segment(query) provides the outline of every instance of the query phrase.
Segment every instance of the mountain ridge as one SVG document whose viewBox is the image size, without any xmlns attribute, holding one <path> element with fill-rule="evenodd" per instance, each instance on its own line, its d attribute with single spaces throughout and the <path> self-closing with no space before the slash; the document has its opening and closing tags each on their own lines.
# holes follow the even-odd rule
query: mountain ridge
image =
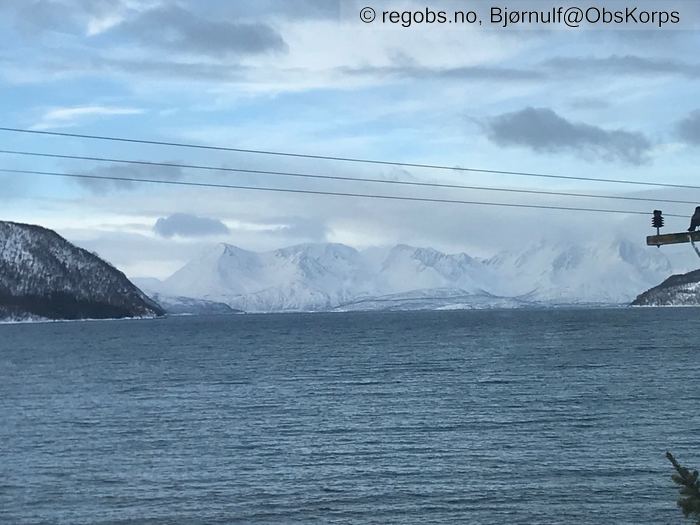
<svg viewBox="0 0 700 525">
<path fill-rule="evenodd" d="M 95 319 L 162 316 L 164 312 L 160 306 L 130 282 L 123 273 L 96 255 L 72 244 L 52 230 L 40 226 L 0 220 L 0 319 L 9 320 L 42 319 Z"/>
<path fill-rule="evenodd" d="M 407 308 L 419 303 L 426 309 L 445 308 L 460 306 L 467 308 L 539 306 L 545 305 L 629 304 L 640 290 L 651 287 L 672 272 L 670 262 L 663 254 L 645 249 L 626 239 L 611 239 L 602 243 L 547 243 L 543 241 L 522 251 L 505 251 L 488 258 L 477 258 L 465 253 L 444 253 L 433 248 L 424 248 L 401 244 L 383 249 L 374 248 L 361 251 L 339 243 L 306 243 L 263 252 L 249 251 L 233 245 L 222 243 L 211 248 L 147 291 L 164 295 L 188 297 L 228 304 L 231 308 L 251 312 L 284 311 L 328 311 L 353 308 L 363 304 L 369 309 L 381 309 L 383 304 L 403 305 Z M 439 291 L 432 303 L 423 291 Z"/>
<path fill-rule="evenodd" d="M 660 284 L 642 293 L 632 302 L 632 306 L 700 306 L 700 270 L 696 270 L 683 274 L 679 274 L 673 275 L 665 280 Z"/>
</svg>

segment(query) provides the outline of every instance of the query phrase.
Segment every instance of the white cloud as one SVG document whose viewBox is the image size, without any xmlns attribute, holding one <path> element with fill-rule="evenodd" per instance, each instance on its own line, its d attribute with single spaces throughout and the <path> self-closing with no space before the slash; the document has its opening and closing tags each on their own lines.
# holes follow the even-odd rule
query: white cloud
<svg viewBox="0 0 700 525">
<path fill-rule="evenodd" d="M 116 13 L 112 13 L 105 16 L 98 17 L 94 17 L 88 20 L 87 27 L 87 36 L 95 36 L 119 24 L 124 20 L 124 16 Z"/>
<path fill-rule="evenodd" d="M 76 125 L 87 118 L 103 116 L 117 116 L 142 114 L 146 111 L 139 108 L 93 105 L 89 106 L 79 106 L 54 108 L 47 111 L 41 116 L 38 123 L 31 127 L 33 129 L 40 130 L 63 127 L 68 127 Z"/>
</svg>

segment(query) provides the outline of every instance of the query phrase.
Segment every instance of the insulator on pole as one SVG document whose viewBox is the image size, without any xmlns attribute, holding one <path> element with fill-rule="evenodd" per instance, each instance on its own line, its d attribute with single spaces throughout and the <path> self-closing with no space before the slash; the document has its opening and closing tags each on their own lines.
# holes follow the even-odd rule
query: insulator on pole
<svg viewBox="0 0 700 525">
<path fill-rule="evenodd" d="M 660 210 L 654 210 L 653 214 L 652 223 L 652 227 L 657 229 L 657 230 L 663 227 L 664 227 L 664 218 L 662 215 L 662 211 Z"/>
</svg>

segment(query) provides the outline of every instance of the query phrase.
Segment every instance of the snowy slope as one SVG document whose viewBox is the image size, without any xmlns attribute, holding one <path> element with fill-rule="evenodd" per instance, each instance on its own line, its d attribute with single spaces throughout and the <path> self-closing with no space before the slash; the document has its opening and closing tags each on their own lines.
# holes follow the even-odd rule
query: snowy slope
<svg viewBox="0 0 700 525">
<path fill-rule="evenodd" d="M 667 277 L 672 271 L 671 264 L 661 251 L 649 249 L 626 240 L 616 240 L 597 244 L 558 243 L 554 244 L 541 243 L 524 252 L 519 253 L 505 252 L 485 262 L 502 276 L 507 276 L 510 282 L 508 295 L 525 296 L 534 301 L 559 304 L 595 303 L 616 304 L 629 303 L 639 292 Z"/>
<path fill-rule="evenodd" d="M 430 248 L 416 248 L 402 244 L 387 250 L 370 250 L 362 252 L 340 244 L 306 244 L 263 253 L 250 252 L 230 245 L 220 244 L 195 259 L 162 283 L 158 291 L 164 295 L 195 298 L 225 303 L 233 308 L 251 312 L 274 311 L 306 311 L 340 309 L 400 309 L 466 307 L 516 307 L 537 304 L 627 304 L 642 290 L 651 287 L 672 273 L 671 265 L 663 253 L 623 240 L 612 240 L 598 244 L 540 243 L 522 252 L 504 252 L 484 261 L 463 253 L 446 254 Z"/>
<path fill-rule="evenodd" d="M 482 293 L 487 289 L 492 290 L 498 287 L 498 275 L 491 268 L 463 253 L 457 254 L 445 254 L 430 248 L 417 248 L 405 245 L 398 245 L 391 250 L 382 264 L 378 275 L 379 281 L 384 287 L 381 291 L 392 293 L 406 292 L 419 289 L 429 289 L 450 288 L 465 291 L 471 293 Z"/>
<path fill-rule="evenodd" d="M 367 276 L 361 255 L 352 248 L 337 244 L 315 244 L 301 245 L 264 253 L 251 252 L 226 244 L 220 244 L 187 265 L 163 282 L 161 290 L 168 295 L 192 297 L 225 303 L 233 308 L 249 311 L 312 310 L 327 309 L 362 294 L 368 289 L 369 285 L 363 277 Z"/>
<path fill-rule="evenodd" d="M 0 319 L 19 319 L 38 318 L 61 319 L 145 317 L 153 317 L 164 313 L 161 308 L 138 289 L 119 271 L 95 255 L 76 247 L 51 230 L 36 226 L 0 221 Z"/>
<path fill-rule="evenodd" d="M 198 299 L 190 297 L 172 296 L 162 293 L 162 281 L 154 278 L 132 278 L 131 281 L 143 291 L 149 297 L 159 304 L 168 314 L 177 315 L 227 315 L 241 313 L 241 311 L 232 309 L 231 307 L 224 303 L 202 299 Z"/>
<path fill-rule="evenodd" d="M 680 275 L 675 275 L 669 278 L 659 285 L 649 290 L 638 296 L 632 304 L 635 306 L 700 306 L 700 269 L 695 271 Z"/>
</svg>

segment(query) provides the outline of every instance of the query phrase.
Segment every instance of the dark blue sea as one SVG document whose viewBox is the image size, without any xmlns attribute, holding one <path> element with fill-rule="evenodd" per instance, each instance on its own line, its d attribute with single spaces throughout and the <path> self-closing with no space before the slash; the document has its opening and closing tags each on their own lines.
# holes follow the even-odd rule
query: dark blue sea
<svg viewBox="0 0 700 525">
<path fill-rule="evenodd" d="M 285 524 L 296 523 L 391 524 L 683 524 L 665 452 L 670 449 L 687 465 L 700 468 L 700 309 L 690 308 L 386 313 L 245 315 L 229 317 L 184 317 L 159 320 L 0 325 L 0 524 Z"/>
</svg>

